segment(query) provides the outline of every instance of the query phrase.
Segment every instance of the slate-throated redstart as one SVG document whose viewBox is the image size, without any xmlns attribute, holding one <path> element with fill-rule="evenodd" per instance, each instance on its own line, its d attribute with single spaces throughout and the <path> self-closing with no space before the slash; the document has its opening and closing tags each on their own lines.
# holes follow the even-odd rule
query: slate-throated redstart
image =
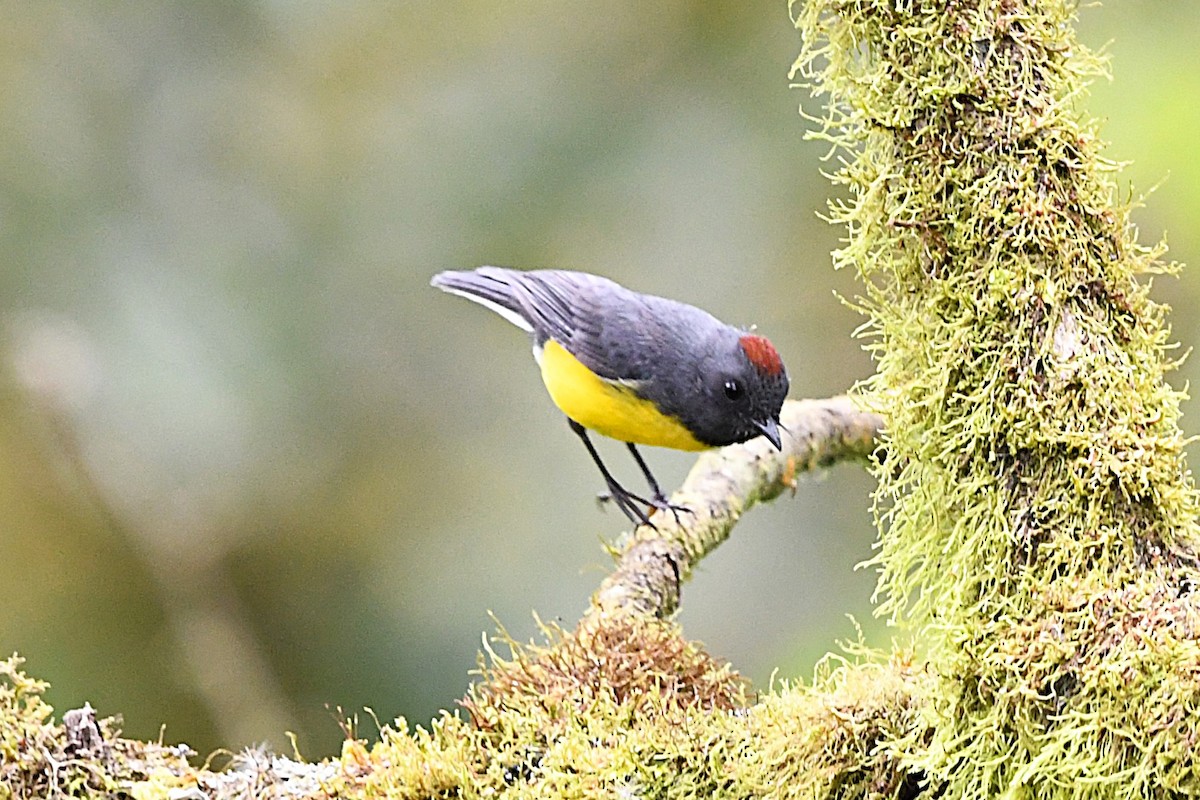
<svg viewBox="0 0 1200 800">
<path fill-rule="evenodd" d="M 682 511 L 670 505 L 635 445 L 641 444 L 696 451 L 750 440 L 761 435 L 780 449 L 779 414 L 790 383 L 781 359 L 768 339 L 723 323 L 701 309 L 672 300 L 633 292 L 608 279 L 586 273 L 554 270 L 522 271 L 486 266 L 470 271 L 445 271 L 433 276 L 432 285 L 488 307 L 533 336 L 533 349 L 545 386 L 602 473 L 612 499 L 634 524 L 651 524 L 642 506 Z M 652 494 L 648 500 L 623 488 L 607 469 L 587 435 L 587 429 L 626 443 L 649 485 Z"/>
</svg>

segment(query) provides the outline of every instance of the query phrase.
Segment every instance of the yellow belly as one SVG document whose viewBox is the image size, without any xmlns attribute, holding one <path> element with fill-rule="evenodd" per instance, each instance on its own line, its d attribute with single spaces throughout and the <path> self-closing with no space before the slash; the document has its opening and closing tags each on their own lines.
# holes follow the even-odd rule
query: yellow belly
<svg viewBox="0 0 1200 800">
<path fill-rule="evenodd" d="M 586 428 L 620 441 L 692 451 L 705 450 L 711 447 L 700 442 L 678 421 L 663 414 L 653 402 L 638 397 L 631 389 L 605 380 L 594 374 L 558 343 L 551 340 L 546 343 L 540 358 L 542 378 L 553 401 L 566 415 Z"/>
</svg>

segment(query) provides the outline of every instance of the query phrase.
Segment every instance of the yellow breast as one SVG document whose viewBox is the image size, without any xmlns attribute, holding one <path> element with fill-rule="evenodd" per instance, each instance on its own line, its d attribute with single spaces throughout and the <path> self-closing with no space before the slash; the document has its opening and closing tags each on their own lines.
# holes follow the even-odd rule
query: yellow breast
<svg viewBox="0 0 1200 800">
<path fill-rule="evenodd" d="M 587 428 L 620 441 L 692 451 L 709 449 L 708 445 L 699 442 L 680 422 L 662 413 L 653 402 L 640 398 L 629 388 L 600 378 L 555 341 L 550 340 L 545 345 L 540 358 L 542 378 L 553 401 L 567 416 Z"/>
</svg>

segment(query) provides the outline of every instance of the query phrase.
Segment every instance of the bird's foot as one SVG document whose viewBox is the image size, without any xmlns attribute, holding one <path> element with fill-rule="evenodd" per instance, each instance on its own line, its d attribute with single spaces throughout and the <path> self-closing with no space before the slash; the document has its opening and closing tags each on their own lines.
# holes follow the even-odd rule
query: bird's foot
<svg viewBox="0 0 1200 800">
<path fill-rule="evenodd" d="M 661 493 L 657 493 L 651 498 L 644 498 L 617 485 L 609 487 L 609 491 L 598 494 L 597 499 L 601 506 L 612 501 L 630 520 L 636 527 L 645 526 L 657 530 L 650 518 L 655 512 L 671 512 L 677 525 L 681 524 L 679 514 L 682 512 L 695 515 L 693 511 L 687 506 L 670 503 L 669 499 Z M 643 509 L 650 508 L 649 514 Z"/>
<path fill-rule="evenodd" d="M 674 518 L 676 525 L 680 525 L 679 513 L 682 512 L 695 516 L 695 512 L 689 507 L 684 505 L 671 503 L 667 497 L 659 491 L 650 501 L 650 505 L 657 511 L 663 512 L 670 511 Z"/>
<path fill-rule="evenodd" d="M 635 527 L 647 526 L 653 530 L 657 530 L 656 526 L 652 523 L 643 507 L 651 505 L 647 500 L 631 493 L 618 485 L 609 486 L 609 491 L 597 494 L 597 500 L 601 507 L 611 502 L 626 516 Z"/>
</svg>

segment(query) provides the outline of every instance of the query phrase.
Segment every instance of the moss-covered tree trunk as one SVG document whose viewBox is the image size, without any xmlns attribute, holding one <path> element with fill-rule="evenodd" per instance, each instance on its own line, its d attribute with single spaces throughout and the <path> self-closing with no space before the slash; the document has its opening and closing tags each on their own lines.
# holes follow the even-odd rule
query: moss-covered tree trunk
<svg viewBox="0 0 1200 800">
<path fill-rule="evenodd" d="M 944 797 L 1043 796 L 1149 797 L 1165 790 L 1200 792 L 1195 748 L 1200 739 L 1200 616 L 1197 612 L 1196 493 L 1184 461 L 1178 418 L 1181 395 L 1167 386 L 1169 339 L 1162 308 L 1149 300 L 1146 274 L 1165 271 L 1160 249 L 1139 247 L 1093 126 L 1075 103 L 1103 64 L 1075 40 L 1075 3 L 1062 0 L 871 1 L 817 0 L 794 7 L 807 45 L 797 65 L 829 103 L 824 132 L 838 145 L 845 164 L 836 176 L 853 198 L 833 209 L 849 236 L 836 261 L 859 271 L 866 287 L 863 304 L 873 323 L 878 372 L 865 389 L 887 425 L 886 459 L 877 469 L 882 609 L 913 628 L 938 684 L 926 707 L 927 739 L 890 742 L 891 750 L 944 788 Z"/>
</svg>

